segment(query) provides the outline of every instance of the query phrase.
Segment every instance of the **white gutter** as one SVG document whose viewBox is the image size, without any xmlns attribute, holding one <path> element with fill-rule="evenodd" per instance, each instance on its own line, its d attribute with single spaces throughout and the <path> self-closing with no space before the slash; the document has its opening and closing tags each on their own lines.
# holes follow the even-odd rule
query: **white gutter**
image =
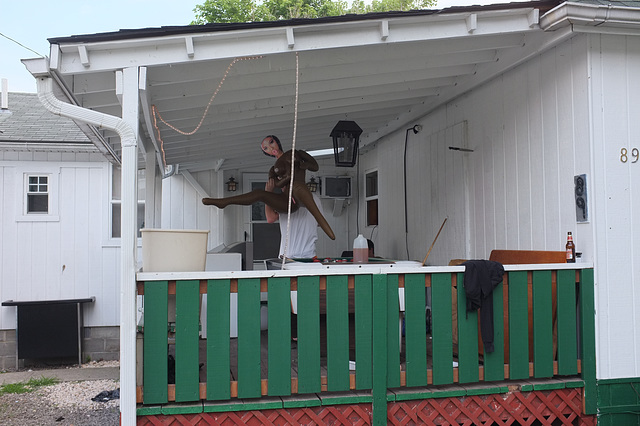
<svg viewBox="0 0 640 426">
<path fill-rule="evenodd" d="M 52 142 L 48 143 L 42 142 L 10 142 L 0 141 L 0 148 L 3 150 L 13 151 L 34 152 L 52 151 L 59 152 L 77 152 L 100 153 L 97 147 L 92 142 L 80 143 L 64 143 Z"/>
<path fill-rule="evenodd" d="M 548 12 L 540 18 L 540 27 L 546 31 L 554 31 L 557 29 L 568 26 L 591 27 L 602 27 L 602 26 L 627 30 L 631 33 L 638 34 L 637 28 L 640 23 L 640 7 L 636 7 L 607 5 L 599 5 L 568 2 L 561 4 Z"/>
<path fill-rule="evenodd" d="M 120 136 L 123 149 L 122 188 L 121 286 L 120 291 L 121 314 L 120 325 L 120 399 L 121 425 L 136 425 L 136 261 L 137 242 L 136 237 L 136 218 L 137 210 L 136 179 L 137 143 L 135 130 L 123 119 L 63 102 L 56 98 L 53 93 L 53 79 L 49 76 L 37 76 L 37 92 L 40 101 L 46 109 L 55 114 L 77 120 L 116 132 Z M 133 185 L 124 177 L 128 175 L 133 179 Z"/>
<path fill-rule="evenodd" d="M 86 123 L 117 132 L 121 139 L 122 146 L 129 145 L 129 146 L 136 145 L 135 134 L 129 125 L 120 118 L 84 108 L 78 106 L 63 102 L 56 98 L 53 93 L 53 79 L 49 77 L 39 77 L 37 80 L 37 92 L 39 99 L 46 109 L 57 115 L 79 120 Z"/>
<path fill-rule="evenodd" d="M 49 60 L 46 58 L 34 58 L 30 59 L 25 59 L 21 60 L 29 72 L 37 79 L 40 77 L 52 77 L 56 82 L 58 87 L 70 102 L 77 106 L 79 105 L 77 101 L 66 86 L 57 72 L 49 68 Z M 77 125 L 90 139 L 94 144 L 106 157 L 110 157 L 112 162 L 121 166 L 121 159 L 101 134 L 97 131 L 95 126 L 89 125 L 84 125 L 86 124 L 78 121 Z M 89 131 L 93 136 L 92 138 L 88 133 Z"/>
</svg>

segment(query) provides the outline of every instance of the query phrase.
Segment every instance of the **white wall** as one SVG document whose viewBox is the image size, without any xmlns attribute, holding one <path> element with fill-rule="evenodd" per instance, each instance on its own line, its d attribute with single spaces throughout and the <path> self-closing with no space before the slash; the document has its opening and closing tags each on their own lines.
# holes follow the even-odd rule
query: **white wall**
<svg viewBox="0 0 640 426">
<path fill-rule="evenodd" d="M 374 231 L 371 226 L 365 229 L 372 234 L 377 256 L 395 259 L 423 261 L 446 217 L 447 221 L 427 260 L 428 265 L 446 265 L 451 258 L 462 258 L 466 256 L 466 195 L 463 164 L 467 155 L 459 151 L 448 150 L 449 146 L 466 147 L 466 125 L 463 121 L 450 126 L 436 127 L 423 120 L 424 128 L 417 134 L 405 130 L 377 143 L 362 159 L 362 168 L 365 173 L 373 169 L 378 169 L 379 201 L 379 225 Z M 407 228 L 405 226 L 404 164 L 406 139 L 407 198 Z M 363 207 L 360 212 L 360 223 L 364 225 L 366 212 Z M 364 194 L 364 181 L 360 190 Z"/>
<path fill-rule="evenodd" d="M 210 230 L 208 241 L 208 250 L 222 244 L 224 235 L 220 232 L 219 215 L 217 209 L 202 204 L 202 196 L 180 173 L 162 180 L 162 204 L 161 229 L 197 229 Z M 217 173 L 213 171 L 205 171 L 191 174 L 201 187 L 207 191 L 210 196 L 215 197 L 217 193 Z"/>
<path fill-rule="evenodd" d="M 591 35 L 590 40 L 590 95 L 593 106 L 593 152 L 594 198 L 593 213 L 598 226 L 595 231 L 596 282 L 596 313 L 598 378 L 639 377 L 640 373 L 640 265 L 638 258 L 640 246 L 640 161 L 633 162 L 634 158 L 630 154 L 626 163 L 622 161 L 622 147 L 630 153 L 633 148 L 640 150 L 640 84 L 637 79 L 640 74 L 640 37 L 610 36 Z"/>
<path fill-rule="evenodd" d="M 109 236 L 109 167 L 100 154 L 5 152 L 0 163 L 0 300 L 36 300 L 96 297 L 96 302 L 85 309 L 85 326 L 119 325 L 119 247 Z M 51 175 L 51 210 L 49 216 L 23 215 L 24 173 L 46 173 Z M 0 329 L 15 328 L 15 307 L 1 307 L 0 312 Z"/>
<path fill-rule="evenodd" d="M 574 203 L 574 175 L 586 173 L 590 189 L 593 177 L 590 172 L 587 81 L 586 37 L 577 37 L 491 82 L 447 107 L 447 122 L 468 118 L 470 146 L 476 150 L 469 156 L 468 171 L 470 178 L 471 246 L 470 257 L 487 257 L 494 248 L 512 249 L 563 250 L 568 230 L 573 233 L 577 246 L 587 260 L 593 260 L 592 223 L 577 224 Z"/>
<path fill-rule="evenodd" d="M 414 124 L 422 124 L 423 130 L 416 135 L 409 131 L 407 151 L 408 189 L 412 195 L 409 199 L 409 251 L 411 259 L 422 260 L 445 217 L 449 218 L 429 258 L 429 264 L 446 264 L 451 258 L 488 258 L 492 249 L 563 250 L 567 231 L 573 231 L 578 248 L 588 261 L 593 258 L 592 224 L 576 224 L 573 189 L 573 175 L 587 173 L 591 189 L 593 177 L 590 172 L 586 52 L 586 37 L 577 37 L 463 96 Z M 402 258 L 405 248 L 402 184 L 404 131 L 390 136 L 365 157 L 366 168 L 380 163 L 383 204 L 381 208 L 380 244 L 388 246 L 392 256 Z M 450 150 L 449 146 L 467 147 L 475 151 L 470 153 Z"/>
</svg>

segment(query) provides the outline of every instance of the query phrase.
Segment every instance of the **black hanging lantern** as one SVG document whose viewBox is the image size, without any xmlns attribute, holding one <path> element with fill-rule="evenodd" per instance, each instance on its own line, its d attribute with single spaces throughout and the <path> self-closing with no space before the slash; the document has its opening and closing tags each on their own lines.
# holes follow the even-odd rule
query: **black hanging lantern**
<svg viewBox="0 0 640 426">
<path fill-rule="evenodd" d="M 228 192 L 235 192 L 237 189 L 237 183 L 233 177 L 230 177 L 228 181 L 226 183 Z"/>
<path fill-rule="evenodd" d="M 317 192 L 318 186 L 318 182 L 316 182 L 315 177 L 312 176 L 309 182 L 307 182 L 307 186 L 310 192 L 313 193 Z"/>
<path fill-rule="evenodd" d="M 333 129 L 330 135 L 333 139 L 333 143 L 335 162 L 335 166 L 346 167 L 352 167 L 356 164 L 358 152 L 359 137 L 363 130 L 353 121 L 339 121 Z"/>
</svg>

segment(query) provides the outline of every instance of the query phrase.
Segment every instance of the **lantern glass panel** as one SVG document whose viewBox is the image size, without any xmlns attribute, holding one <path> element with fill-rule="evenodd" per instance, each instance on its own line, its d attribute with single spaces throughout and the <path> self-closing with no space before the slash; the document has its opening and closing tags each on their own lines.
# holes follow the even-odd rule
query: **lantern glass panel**
<svg viewBox="0 0 640 426">
<path fill-rule="evenodd" d="M 334 146 L 336 161 L 336 165 L 341 165 L 354 166 L 357 156 L 357 139 L 353 137 L 350 133 L 343 132 L 338 135 L 334 136 Z"/>
</svg>

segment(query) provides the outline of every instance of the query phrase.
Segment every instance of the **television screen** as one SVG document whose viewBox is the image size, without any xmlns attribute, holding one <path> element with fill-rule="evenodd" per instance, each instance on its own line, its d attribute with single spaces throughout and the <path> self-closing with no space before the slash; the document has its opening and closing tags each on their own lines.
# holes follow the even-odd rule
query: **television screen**
<svg viewBox="0 0 640 426">
<path fill-rule="evenodd" d="M 347 176 L 341 176 L 331 177 L 327 176 L 322 178 L 322 182 L 321 189 L 323 196 L 329 198 L 351 198 L 351 177 Z"/>
</svg>

